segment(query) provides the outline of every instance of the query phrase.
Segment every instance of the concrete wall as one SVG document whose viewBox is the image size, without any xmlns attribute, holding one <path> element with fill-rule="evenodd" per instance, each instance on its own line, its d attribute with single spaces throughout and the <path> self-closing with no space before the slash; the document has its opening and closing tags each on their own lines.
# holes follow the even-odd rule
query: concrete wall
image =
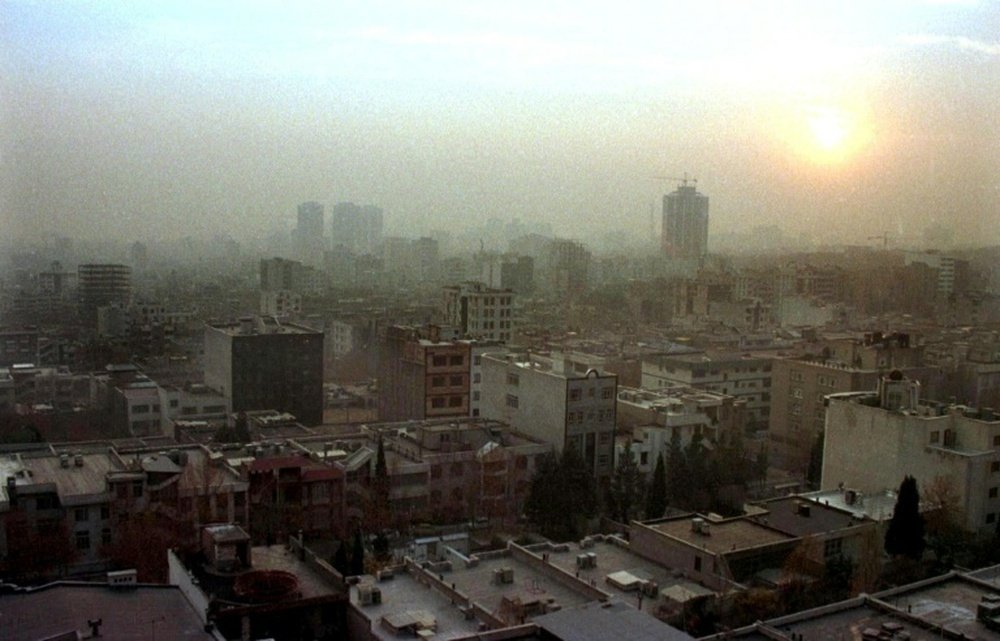
<svg viewBox="0 0 1000 641">
<path fill-rule="evenodd" d="M 204 335 L 204 380 L 206 385 L 220 392 L 225 396 L 231 398 L 232 392 L 232 338 L 225 332 L 206 325 Z"/>
<path fill-rule="evenodd" d="M 207 622 L 207 616 L 209 604 L 209 600 L 200 587 L 194 584 L 192 576 L 172 550 L 168 550 L 168 570 L 169 584 L 177 586 L 188 601 L 203 623 Z"/>
</svg>

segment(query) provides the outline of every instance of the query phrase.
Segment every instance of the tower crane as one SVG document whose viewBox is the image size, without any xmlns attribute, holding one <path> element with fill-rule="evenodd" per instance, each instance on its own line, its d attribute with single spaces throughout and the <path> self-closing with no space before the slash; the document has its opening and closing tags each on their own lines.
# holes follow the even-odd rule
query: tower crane
<svg viewBox="0 0 1000 641">
<path fill-rule="evenodd" d="M 663 180 L 676 181 L 681 183 L 681 186 L 686 186 L 690 180 L 696 188 L 698 180 L 697 178 L 689 178 L 688 174 L 685 171 L 684 177 L 657 176 L 653 176 L 652 179 Z"/>
<path fill-rule="evenodd" d="M 870 236 L 866 239 L 870 241 L 873 240 L 881 240 L 882 242 L 883 249 L 887 249 L 888 239 L 889 239 L 888 232 L 884 232 L 880 235 L 874 236 Z"/>
</svg>

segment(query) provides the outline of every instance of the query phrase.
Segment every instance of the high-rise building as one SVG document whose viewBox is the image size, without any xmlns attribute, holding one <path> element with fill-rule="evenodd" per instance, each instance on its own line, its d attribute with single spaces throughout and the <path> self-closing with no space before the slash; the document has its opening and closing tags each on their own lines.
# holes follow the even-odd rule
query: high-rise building
<svg viewBox="0 0 1000 641">
<path fill-rule="evenodd" d="M 321 423 L 323 418 L 323 333 L 304 326 L 279 322 L 273 318 L 249 317 L 234 323 L 206 325 L 204 355 L 205 363 L 205 383 L 231 400 L 233 412 L 271 409 L 291 413 L 303 424 L 314 425 Z"/>
<path fill-rule="evenodd" d="M 671 257 L 686 259 L 702 259 L 707 255 L 708 235 L 708 218 L 709 200 L 707 196 L 698 192 L 695 186 L 690 185 L 686 179 L 674 192 L 664 196 L 663 203 L 662 247 L 664 252 Z"/>
<path fill-rule="evenodd" d="M 371 254 L 377 250 L 382 240 L 383 228 L 383 210 L 373 205 L 360 206 L 350 202 L 341 202 L 334 206 L 331 216 L 331 239 L 332 247 L 344 247 L 356 254 Z"/>
<path fill-rule="evenodd" d="M 84 322 L 90 325 L 96 325 L 97 315 L 97 308 L 104 306 L 117 305 L 123 308 L 128 308 L 131 297 L 131 268 L 125 265 L 115 264 L 81 264 L 78 268 L 78 301 L 81 318 Z"/>
<path fill-rule="evenodd" d="M 379 360 L 378 369 L 379 391 L 379 421 L 418 420 L 451 416 L 468 416 L 470 412 L 470 345 L 468 341 L 455 340 L 442 336 L 441 328 L 432 325 L 422 328 L 403 326 L 386 327 L 379 337 Z"/>
<path fill-rule="evenodd" d="M 299 205 L 297 211 L 297 225 L 295 234 L 296 250 L 298 256 L 304 263 L 314 266 L 318 266 L 322 263 L 324 247 L 323 235 L 324 227 L 324 208 L 321 203 L 310 201 Z"/>
</svg>

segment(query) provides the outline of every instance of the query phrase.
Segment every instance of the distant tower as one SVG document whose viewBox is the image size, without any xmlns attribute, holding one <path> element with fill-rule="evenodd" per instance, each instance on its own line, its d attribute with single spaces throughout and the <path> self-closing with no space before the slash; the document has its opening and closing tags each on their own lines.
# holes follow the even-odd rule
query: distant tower
<svg viewBox="0 0 1000 641">
<path fill-rule="evenodd" d="M 685 178 L 674 192 L 664 196 L 663 204 L 662 244 L 664 253 L 675 258 L 703 260 L 707 254 L 708 234 L 708 218 L 709 200 L 707 196 L 698 192 Z"/>
<path fill-rule="evenodd" d="M 131 268 L 125 265 L 115 264 L 80 264 L 78 268 L 78 301 L 81 317 L 87 325 L 96 325 L 98 307 L 116 305 L 123 309 L 127 308 L 131 301 Z"/>
<path fill-rule="evenodd" d="M 308 265 L 319 266 L 322 261 L 324 246 L 323 238 L 324 222 L 324 208 L 322 204 L 310 201 L 300 204 L 297 211 L 296 244 L 298 258 Z"/>
<path fill-rule="evenodd" d="M 355 254 L 371 254 L 377 251 L 383 239 L 383 210 L 373 205 L 360 206 L 350 202 L 341 202 L 334 206 L 331 217 L 331 243 L 334 248 L 341 247 Z"/>
</svg>

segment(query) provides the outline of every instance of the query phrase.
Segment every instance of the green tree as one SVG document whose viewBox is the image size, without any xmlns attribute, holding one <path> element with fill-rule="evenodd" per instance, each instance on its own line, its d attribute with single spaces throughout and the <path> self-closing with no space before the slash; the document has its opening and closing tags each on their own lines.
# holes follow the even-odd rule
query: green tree
<svg viewBox="0 0 1000 641">
<path fill-rule="evenodd" d="M 816 438 L 810 451 L 807 474 L 807 481 L 810 487 L 814 488 L 819 488 L 821 481 L 822 469 L 824 450 L 824 431 L 820 430 Z"/>
<path fill-rule="evenodd" d="M 347 553 L 347 543 L 341 539 L 337 541 L 338 546 L 336 551 L 334 554 L 332 562 L 333 567 L 343 576 L 347 576 L 350 569 Z"/>
<path fill-rule="evenodd" d="M 666 474 L 662 452 L 657 455 L 657 460 L 649 490 L 646 497 L 645 514 L 645 519 L 654 519 L 662 517 L 667 507 L 667 487 Z"/>
<path fill-rule="evenodd" d="M 689 506 L 692 487 L 685 454 L 681 446 L 681 437 L 679 428 L 675 427 L 672 432 L 670 444 L 668 451 L 666 475 L 667 495 L 669 504 L 679 508 L 685 509 Z"/>
<path fill-rule="evenodd" d="M 920 497 L 915 478 L 907 475 L 902 482 L 899 489 L 894 511 L 885 535 L 885 549 L 887 553 L 895 557 L 905 557 L 919 561 L 926 547 L 924 519 L 919 510 Z"/>
<path fill-rule="evenodd" d="M 621 456 L 612 475 L 609 488 L 609 502 L 612 513 L 619 522 L 627 524 L 638 509 L 645 492 L 645 483 L 641 472 L 632 454 L 632 443 L 630 438 L 626 443 Z"/>
<path fill-rule="evenodd" d="M 352 576 L 358 576 L 364 574 L 365 549 L 360 528 L 355 531 L 352 547 L 352 551 L 349 568 L 349 574 Z"/>
<path fill-rule="evenodd" d="M 525 504 L 525 514 L 544 536 L 561 541 L 577 538 L 584 529 L 584 522 L 595 515 L 597 507 L 596 484 L 591 472 L 578 453 L 572 448 L 566 448 L 561 459 L 550 453 L 539 460 Z"/>
</svg>

